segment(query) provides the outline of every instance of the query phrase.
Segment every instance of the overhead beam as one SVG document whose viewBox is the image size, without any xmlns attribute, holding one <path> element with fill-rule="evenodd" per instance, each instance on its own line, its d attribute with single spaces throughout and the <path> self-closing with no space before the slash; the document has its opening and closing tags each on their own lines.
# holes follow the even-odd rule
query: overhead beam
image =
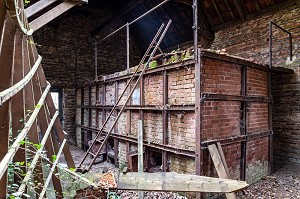
<svg viewBox="0 0 300 199">
<path fill-rule="evenodd" d="M 143 0 L 134 0 L 130 3 L 124 8 L 118 12 L 119 13 L 115 15 L 102 24 L 96 28 L 91 32 L 91 35 L 94 36 L 99 32 L 105 27 L 109 25 L 111 23 L 118 18 L 119 18 L 126 14 L 127 13 Z"/>
<path fill-rule="evenodd" d="M 130 190 L 153 191 L 163 191 L 196 192 L 224 193 L 228 193 L 243 189 L 249 185 L 244 181 L 240 181 L 227 179 L 223 179 L 210 177 L 200 176 L 189 174 L 180 174 L 172 172 L 150 173 L 145 173 L 131 172 L 129 173 L 120 173 L 116 176 L 117 184 L 119 190 Z"/>
<path fill-rule="evenodd" d="M 212 31 L 217 31 L 227 27 L 241 23 L 245 20 L 250 20 L 258 16 L 269 12 L 273 12 L 287 8 L 291 6 L 292 6 L 300 0 L 291 0 L 289 1 L 285 1 L 281 3 L 279 3 L 273 6 L 271 6 L 265 9 L 261 9 L 259 12 L 255 12 L 247 15 L 245 13 L 244 18 L 240 19 L 235 19 L 237 20 L 232 21 L 219 25 L 216 26 L 211 28 Z M 234 0 L 235 3 L 236 1 L 239 3 L 240 3 L 240 1 Z"/>
<path fill-rule="evenodd" d="M 39 1 L 25 9 L 25 14 L 27 18 L 28 18 L 41 11 L 47 7 L 55 2 L 57 2 L 57 0 L 41 0 Z"/>
<path fill-rule="evenodd" d="M 220 13 L 218 8 L 214 0 L 212 0 L 213 6 L 214 7 L 216 11 L 220 21 L 222 22 L 220 23 L 224 23 L 223 17 L 222 17 L 221 13 Z"/>
<path fill-rule="evenodd" d="M 78 5 L 78 2 L 63 2 L 49 11 L 39 17 L 33 21 L 29 24 L 32 30 L 35 31 L 39 29 L 57 17 L 65 12 L 69 10 L 75 6 Z"/>
<path fill-rule="evenodd" d="M 234 0 L 234 4 L 236 7 L 240 16 L 244 21 L 245 19 L 245 15 L 246 15 L 241 2 L 240 0 Z"/>
</svg>

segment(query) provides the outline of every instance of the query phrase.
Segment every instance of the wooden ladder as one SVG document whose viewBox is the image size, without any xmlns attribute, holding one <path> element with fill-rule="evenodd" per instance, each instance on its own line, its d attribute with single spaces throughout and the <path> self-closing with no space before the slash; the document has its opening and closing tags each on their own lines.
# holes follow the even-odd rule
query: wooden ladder
<svg viewBox="0 0 300 199">
<path fill-rule="evenodd" d="M 135 89 L 146 69 L 152 60 L 152 59 L 156 52 L 172 21 L 173 20 L 169 20 L 166 26 L 165 26 L 164 22 L 161 26 L 153 39 L 135 71 L 132 75 L 125 88 L 107 117 L 101 128 L 98 132 L 92 143 L 81 161 L 77 167 L 77 171 L 84 173 L 85 172 L 89 171 L 92 166 L 95 162 L 98 156 L 108 139 L 111 133 L 118 121 L 123 111 L 131 97 Z M 138 75 L 138 78 L 130 92 L 124 104 L 121 108 L 117 116 L 114 118 L 113 114 L 116 109 L 118 104 L 121 100 L 130 84 Z M 82 168 L 83 164 L 86 160 L 88 154 L 92 155 L 93 157 L 92 161 L 88 167 Z M 92 149 L 96 143 L 100 145 L 96 153 L 92 153 Z M 115 120 L 110 128 L 106 128 L 106 127 L 110 118 Z M 143 65 L 143 64 L 147 58 L 147 63 Z"/>
</svg>

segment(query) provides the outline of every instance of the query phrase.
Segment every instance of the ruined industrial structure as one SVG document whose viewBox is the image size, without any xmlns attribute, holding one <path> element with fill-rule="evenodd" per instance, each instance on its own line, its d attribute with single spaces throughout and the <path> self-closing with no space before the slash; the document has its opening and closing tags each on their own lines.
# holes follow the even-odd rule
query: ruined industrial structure
<svg viewBox="0 0 300 199">
<path fill-rule="evenodd" d="M 151 173 L 160 172 L 171 172 L 221 178 L 214 154 L 209 146 L 216 145 L 221 150 L 220 157 L 225 167 L 227 178 L 244 181 L 251 184 L 272 173 L 285 161 L 300 162 L 300 154 L 298 118 L 299 113 L 298 100 L 299 94 L 300 2 L 296 0 L 167 0 L 101 1 L 91 0 L 87 2 L 75 1 L 70 2 L 45 0 L 31 1 L 22 9 L 22 3 L 8 0 L 0 15 L 2 35 L 0 60 L 1 64 L 0 85 L 0 135 L 5 135 L 2 140 L 1 163 L 6 163 L 1 172 L 0 198 L 6 198 L 7 190 L 6 170 L 12 161 L 24 162 L 27 156 L 20 152 L 20 143 L 9 144 L 9 139 L 20 139 L 14 130 L 23 128 L 22 124 L 14 123 L 14 118 L 25 117 L 24 128 L 28 128 L 22 138 L 29 136 L 29 141 L 45 148 L 49 159 L 63 152 L 69 168 L 76 168 L 80 172 L 86 172 L 96 163 L 108 160 L 120 168 L 128 167 L 131 172 L 143 171 Z M 80 163 L 74 164 L 67 142 L 86 151 Z M 54 188 L 59 194 L 64 192 L 55 176 L 56 160 L 52 170 L 48 175 L 49 179 L 38 183 L 47 184 L 52 179 Z M 32 120 L 26 118 L 37 109 L 43 110 Z M 20 184 L 24 193 L 27 183 L 24 179 Z M 37 71 L 37 75 L 25 76 L 32 69 Z M 57 96 L 54 105 L 50 97 L 50 92 Z M 29 78 L 18 86 L 12 87 L 21 80 Z M 191 194 L 191 197 L 216 196 Z M 37 106 L 41 96 L 44 106 Z M 13 152 L 11 146 L 17 146 L 18 150 Z M 37 192 L 47 192 L 40 187 Z M 43 160 L 37 157 L 36 164 Z M 7 91 L 11 87 L 18 91 Z M 33 166 L 32 170 L 43 168 Z M 21 179 L 14 176 L 16 182 Z M 18 62 L 23 67 L 17 68 Z M 23 172 L 31 170 L 26 167 Z M 12 127 L 12 138 L 9 133 Z M 35 131 L 30 133 L 30 127 Z M 234 196 L 226 195 L 228 199 Z M 30 120 L 31 126 L 26 125 Z"/>
</svg>

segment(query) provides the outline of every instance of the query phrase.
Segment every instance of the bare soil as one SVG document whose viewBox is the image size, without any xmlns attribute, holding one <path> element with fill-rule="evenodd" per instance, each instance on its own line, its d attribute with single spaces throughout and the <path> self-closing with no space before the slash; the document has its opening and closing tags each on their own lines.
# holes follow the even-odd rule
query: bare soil
<svg viewBox="0 0 300 199">
<path fill-rule="evenodd" d="M 265 177 L 257 183 L 251 185 L 245 189 L 237 193 L 237 198 L 242 199 L 269 199 L 273 198 L 278 199 L 300 199 L 300 163 L 285 162 L 274 174 Z M 144 198 L 154 198 L 158 199 L 163 198 L 173 199 L 177 198 L 180 199 L 187 198 L 185 194 L 179 193 L 155 192 L 145 192 Z M 107 169 L 110 171 L 116 172 L 119 170 L 114 165 L 106 161 L 92 166 L 91 173 L 101 173 Z M 78 148 L 74 146 L 70 145 L 70 149 L 74 159 L 76 165 L 78 165 L 85 153 L 85 152 Z M 118 195 L 123 199 L 129 199 L 137 198 L 137 192 L 133 191 L 118 191 Z M 87 160 L 92 160 L 88 156 Z M 85 164 L 88 165 L 88 163 Z"/>
</svg>

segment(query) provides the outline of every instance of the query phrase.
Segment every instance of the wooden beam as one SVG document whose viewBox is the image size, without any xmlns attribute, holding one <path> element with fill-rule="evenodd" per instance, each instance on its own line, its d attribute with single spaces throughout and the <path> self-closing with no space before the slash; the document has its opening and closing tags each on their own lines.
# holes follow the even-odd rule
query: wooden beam
<svg viewBox="0 0 300 199">
<path fill-rule="evenodd" d="M 116 177 L 118 188 L 120 190 L 131 190 L 154 191 L 162 191 L 197 192 L 224 193 L 228 193 L 240 190 L 248 186 L 248 185 L 245 181 L 241 181 L 225 179 L 214 178 L 210 177 L 200 176 L 189 174 L 180 174 L 172 172 L 152 173 L 145 173 L 131 172 L 129 173 L 119 173 Z"/>
<path fill-rule="evenodd" d="M 70 152 L 69 146 L 66 144 L 63 150 L 64 156 L 66 160 L 67 164 L 69 168 L 75 168 L 75 166 L 73 158 Z M 58 117 L 55 121 L 55 123 L 54 127 L 56 130 L 57 136 L 60 143 L 65 139 L 65 135 L 60 121 Z M 49 83 L 47 83 L 45 75 L 42 69 L 42 67 L 40 67 L 37 72 L 38 72 L 38 77 L 37 75 L 40 85 L 40 89 L 44 89 L 47 85 Z M 56 110 L 52 99 L 50 95 L 47 95 L 46 99 L 46 103 L 48 108 L 49 114 L 53 116 L 55 114 Z M 33 55 L 37 60 L 38 55 L 36 47 L 33 45 L 31 45 Z"/>
<path fill-rule="evenodd" d="M 33 21 L 29 24 L 32 30 L 35 31 L 39 29 L 57 17 L 65 12 L 69 10 L 79 4 L 76 2 L 63 2 L 49 11 L 39 17 Z"/>
<path fill-rule="evenodd" d="M 208 146 L 209 152 L 210 154 L 216 169 L 218 174 L 220 178 L 227 179 L 231 178 L 230 177 L 228 172 L 227 174 L 227 171 L 229 172 L 227 166 L 225 159 L 224 157 L 224 162 L 223 162 L 218 149 L 215 144 L 213 144 Z M 229 199 L 234 199 L 236 198 L 234 193 L 227 193 L 226 196 Z M 222 153 L 223 155 L 223 152 Z M 227 170 L 226 169 L 227 167 Z"/>
<path fill-rule="evenodd" d="M 229 3 L 228 4 L 228 0 L 224 0 L 224 4 L 225 3 L 228 10 L 229 11 L 232 18 L 233 19 L 235 19 L 235 17 L 233 13 Z"/>
<path fill-rule="evenodd" d="M 217 6 L 214 0 L 212 0 L 213 5 L 216 11 L 220 21 L 222 22 L 220 23 L 224 23 L 224 21 L 222 15 L 221 15 Z"/>
<path fill-rule="evenodd" d="M 234 4 L 236 7 L 240 16 L 242 19 L 243 20 L 245 20 L 245 12 L 243 8 L 242 3 L 240 0 L 234 0 Z"/>
<path fill-rule="evenodd" d="M 25 9 L 25 14 L 27 18 L 28 18 L 41 11 L 47 7 L 55 2 L 57 2 L 57 0 L 40 0 L 38 1 L 32 5 Z"/>
<path fill-rule="evenodd" d="M 4 24 L 1 39 L 0 48 L 1 46 L 0 61 L 1 65 L 0 66 L 0 91 L 4 90 L 11 86 L 10 84 L 12 64 L 13 57 L 14 43 L 14 36 L 15 32 L 14 25 L 7 13 L 6 18 Z M 9 145 L 9 104 L 8 102 L 0 106 L 0 159 L 4 160 L 3 159 L 6 155 L 8 151 Z M 7 165 L 3 165 L 6 168 L 3 168 L 3 173 L 0 177 L 0 198 L 6 198 L 7 188 Z M 2 166 L 1 162 L 0 168 Z"/>
<path fill-rule="evenodd" d="M 120 18 L 127 13 L 132 9 L 138 5 L 142 0 L 132 0 L 134 1 L 130 1 L 132 2 L 130 3 L 124 8 L 118 12 L 117 13 L 117 14 L 112 17 L 105 22 L 103 23 L 92 31 L 91 34 L 93 36 L 94 36 L 104 28 L 110 24 L 115 20 L 119 18 Z"/>
<path fill-rule="evenodd" d="M 23 124 L 20 120 L 25 118 L 24 99 L 24 90 L 23 90 L 12 97 L 11 101 L 12 105 L 11 106 L 11 110 L 12 118 L 15 118 L 15 120 L 12 124 L 12 138 L 14 139 L 18 136 L 19 130 L 23 128 Z M 13 74 L 12 85 L 16 84 L 18 82 L 23 79 L 23 67 L 22 58 L 23 54 L 22 45 L 23 34 L 21 31 L 17 31 L 15 35 L 15 47 L 14 51 L 13 68 Z M 26 166 L 26 150 L 18 150 L 15 156 L 14 157 L 13 162 L 24 162 Z M 21 184 L 18 182 L 22 181 L 22 179 L 19 175 L 15 175 L 14 178 L 16 184 Z M 22 167 L 20 168 L 25 174 L 26 172 L 26 167 Z M 24 149 L 26 147 L 25 143 L 24 145 Z"/>
<path fill-rule="evenodd" d="M 254 4 L 255 4 L 256 11 L 260 11 L 261 10 L 257 0 L 254 0 Z"/>
</svg>

